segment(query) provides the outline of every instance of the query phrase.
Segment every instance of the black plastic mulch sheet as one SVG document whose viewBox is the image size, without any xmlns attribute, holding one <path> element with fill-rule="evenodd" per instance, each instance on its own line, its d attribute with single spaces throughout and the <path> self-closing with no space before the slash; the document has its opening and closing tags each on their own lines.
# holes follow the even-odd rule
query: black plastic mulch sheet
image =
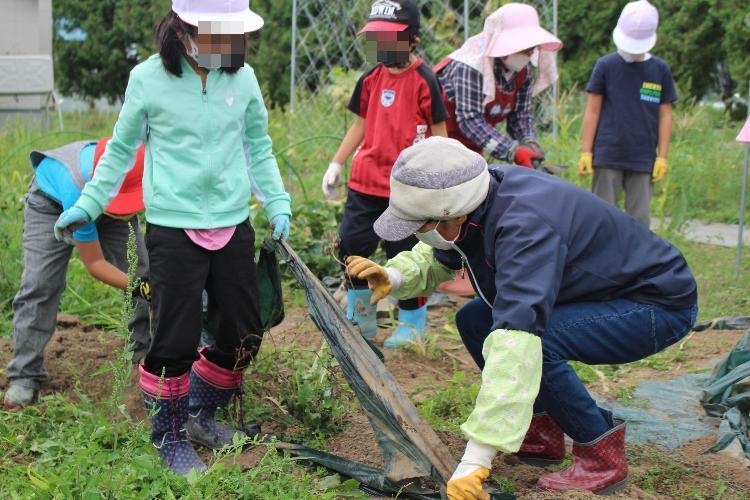
<svg viewBox="0 0 750 500">
<path fill-rule="evenodd" d="M 456 465 L 446 446 L 441 442 L 431 427 L 424 422 L 382 362 L 364 340 L 323 285 L 309 270 L 287 243 L 274 243 L 277 251 L 306 292 L 309 311 L 314 323 L 323 334 L 339 364 L 349 385 L 356 395 L 374 430 L 384 457 L 384 469 L 373 467 L 301 445 L 278 444 L 280 448 L 286 449 L 292 454 L 359 481 L 364 491 L 376 495 L 423 499 L 441 498 L 441 489 L 450 477 Z M 513 499 L 514 495 L 492 492 L 492 499 Z"/>
<path fill-rule="evenodd" d="M 719 436 L 717 442 L 709 451 L 714 452 L 723 452 L 738 456 L 744 455 L 746 459 L 750 460 L 750 436 L 748 429 L 750 422 L 750 329 L 716 368 L 704 388 L 701 402 L 706 412 L 711 416 L 722 417 L 722 421 L 719 428 Z"/>
<path fill-rule="evenodd" d="M 261 323 L 264 331 L 267 331 L 281 323 L 284 319 L 285 314 L 283 298 L 283 292 L 279 264 L 275 249 L 275 245 L 266 240 L 262 246 L 259 253 L 257 266 L 258 268 L 258 277 Z"/>
</svg>

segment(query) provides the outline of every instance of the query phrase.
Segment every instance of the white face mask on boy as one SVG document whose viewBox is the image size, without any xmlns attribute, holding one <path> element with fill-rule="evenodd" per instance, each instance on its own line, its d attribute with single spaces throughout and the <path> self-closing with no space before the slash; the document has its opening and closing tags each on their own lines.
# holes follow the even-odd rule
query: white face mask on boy
<svg viewBox="0 0 750 500">
<path fill-rule="evenodd" d="M 632 54 L 624 51 L 618 48 L 618 53 L 627 63 L 644 62 L 646 59 L 646 54 Z"/>
<path fill-rule="evenodd" d="M 423 232 L 417 232 L 415 235 L 420 241 L 438 250 L 449 250 L 453 249 L 454 242 L 446 240 L 437 230 L 437 224 L 431 231 Z"/>
</svg>

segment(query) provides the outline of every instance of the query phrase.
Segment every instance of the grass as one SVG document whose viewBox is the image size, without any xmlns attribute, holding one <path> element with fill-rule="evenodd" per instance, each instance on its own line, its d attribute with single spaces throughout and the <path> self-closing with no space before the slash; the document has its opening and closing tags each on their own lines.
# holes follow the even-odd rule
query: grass
<svg viewBox="0 0 750 500">
<path fill-rule="evenodd" d="M 0 495 L 4 498 L 102 497 L 133 498 L 335 498 L 359 496 L 355 485 L 320 471 L 300 468 L 295 459 L 269 450 L 256 468 L 244 472 L 232 462 L 239 446 L 214 455 L 208 475 L 182 479 L 164 471 L 149 442 L 147 426 L 130 418 L 122 409 L 117 389 L 109 401 L 89 401 L 84 394 L 46 396 L 40 405 L 17 413 L 0 412 Z M 699 282 L 701 318 L 745 314 L 750 310 L 750 256 L 746 254 L 740 279 L 734 277 L 734 250 L 686 242 L 674 231 L 687 219 L 736 222 L 742 149 L 732 141 L 739 127 L 708 109 L 689 107 L 677 110 L 670 178 L 658 186 L 653 211 L 673 221 L 663 234 L 683 251 Z M 262 351 L 248 385 L 247 412 L 251 418 L 291 425 L 297 432 L 283 437 L 298 438 L 322 449 L 356 405 L 328 353 L 299 349 L 294 352 Z M 301 116 L 288 116 L 275 109 L 271 114 L 271 133 L 280 156 L 281 170 L 297 206 L 295 248 L 301 248 L 320 272 L 336 271 L 326 248 L 342 207 L 317 201 L 320 178 L 347 124 L 347 113 L 336 103 L 343 98 L 332 90 L 331 120 L 322 128 L 310 132 Z M 0 337 L 11 336 L 11 303 L 22 273 L 21 235 L 23 226 L 22 199 L 31 174 L 27 158 L 31 148 L 47 149 L 86 137 L 96 138 L 111 134 L 115 116 L 91 113 L 65 117 L 69 127 L 86 133 L 46 134 L 17 128 L 0 132 L 0 249 Z M 86 322 L 114 330 L 121 328 L 121 294 L 93 281 L 77 259 L 72 259 L 68 274 L 68 288 L 62 297 L 61 311 L 79 316 Z M 479 385 L 469 382 L 465 373 L 456 372 L 450 382 L 421 390 L 426 397 L 417 404 L 421 414 L 436 429 L 457 432 L 473 407 Z M 683 465 L 664 459 L 655 467 L 635 476 L 638 485 L 656 494 L 687 498 L 733 498 L 733 485 L 718 480 L 710 492 L 687 481 L 675 480 L 686 472 Z M 573 166 L 567 179 L 586 187 L 589 180 L 579 178 L 575 171 L 579 150 L 581 98 L 573 93 L 562 97 L 559 138 L 542 137 L 550 162 Z M 576 368 L 586 382 L 622 377 L 636 365 L 590 367 L 576 363 Z M 682 360 L 686 354 L 676 347 L 638 363 L 661 371 Z M 437 339 L 412 347 L 421 356 L 437 359 L 441 354 Z M 451 325 L 438 336 L 443 344 L 459 342 Z M 627 387 L 616 394 L 621 401 L 639 404 Z M 293 290 L 294 303 L 304 303 L 300 290 Z M 110 372 L 121 378 L 126 374 L 115 366 Z M 273 398 L 253 398 L 273 391 Z M 259 223 L 261 241 L 266 229 Z M 319 138 L 299 142 L 312 134 Z"/>
<path fill-rule="evenodd" d="M 460 371 L 453 373 L 453 378 L 447 385 L 433 390 L 427 398 L 417 403 L 417 408 L 424 419 L 435 429 L 457 433 L 460 427 L 468 418 L 474 406 L 479 390 L 479 384 L 475 382 L 469 383 L 465 372 Z M 419 396 L 419 390 L 415 396 Z"/>
<path fill-rule="evenodd" d="M 327 478 L 323 471 L 300 468 L 292 457 L 278 454 L 270 445 L 257 467 L 245 472 L 232 461 L 242 450 L 242 443 L 214 455 L 207 474 L 184 479 L 166 471 L 161 465 L 150 442 L 148 426 L 142 423 L 124 421 L 114 422 L 94 403 L 81 394 L 75 402 L 59 395 L 45 397 L 40 405 L 28 408 L 21 412 L 0 412 L 0 432 L 3 452 L 0 456 L 3 479 L 0 483 L 0 495 L 4 498 L 282 498 L 326 498 L 363 497 L 352 482 L 344 483 Z M 114 446 L 113 435 L 116 430 L 121 434 L 118 446 Z"/>
<path fill-rule="evenodd" d="M 711 480 L 694 474 L 686 465 L 672 455 L 657 448 L 648 446 L 633 446 L 628 451 L 629 457 L 632 463 L 644 462 L 649 463 L 649 467 L 631 474 L 631 482 L 645 491 L 661 498 L 667 496 L 673 498 L 697 500 L 744 500 L 750 498 L 750 491 L 744 489 L 725 478 Z"/>
</svg>

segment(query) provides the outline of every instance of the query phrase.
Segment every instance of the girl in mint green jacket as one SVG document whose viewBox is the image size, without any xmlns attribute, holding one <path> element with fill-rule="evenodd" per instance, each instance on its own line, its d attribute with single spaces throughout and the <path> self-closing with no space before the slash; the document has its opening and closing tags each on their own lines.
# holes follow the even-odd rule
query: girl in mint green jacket
<svg viewBox="0 0 750 500">
<path fill-rule="evenodd" d="M 147 144 L 143 184 L 147 223 L 146 241 L 151 267 L 153 344 L 140 370 L 144 400 L 152 415 L 152 440 L 167 467 L 182 474 L 205 468 L 190 441 L 215 449 L 231 443 L 236 430 L 218 424 L 213 417 L 217 408 L 227 405 L 233 394 L 241 390 L 242 372 L 257 352 L 262 339 L 254 248 L 255 233 L 248 220 L 251 191 L 259 199 L 272 225 L 275 239 L 288 236 L 291 215 L 290 196 L 285 192 L 268 133 L 268 116 L 253 68 L 244 63 L 245 33 L 258 30 L 264 21 L 248 8 L 248 0 L 173 0 L 172 10 L 156 28 L 159 53 L 132 69 L 122 109 L 111 140 L 92 180 L 86 186 L 75 206 L 62 214 L 54 230 L 61 239 L 81 225 L 98 218 L 120 186 L 139 144 Z M 216 339 L 215 345 L 198 351 L 201 328 L 202 292 L 205 287 L 210 298 L 208 313 Z M 247 434 L 258 433 L 258 428 L 241 430 Z"/>
</svg>

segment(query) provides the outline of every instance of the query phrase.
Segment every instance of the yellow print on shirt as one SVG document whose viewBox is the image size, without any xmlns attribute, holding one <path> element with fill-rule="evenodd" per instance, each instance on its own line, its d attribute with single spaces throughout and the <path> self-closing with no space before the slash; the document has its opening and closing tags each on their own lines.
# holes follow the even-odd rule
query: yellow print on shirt
<svg viewBox="0 0 750 500">
<path fill-rule="evenodd" d="M 662 85 L 660 84 L 648 82 L 644 82 L 640 91 L 640 97 L 642 101 L 653 103 L 661 103 Z"/>
</svg>

